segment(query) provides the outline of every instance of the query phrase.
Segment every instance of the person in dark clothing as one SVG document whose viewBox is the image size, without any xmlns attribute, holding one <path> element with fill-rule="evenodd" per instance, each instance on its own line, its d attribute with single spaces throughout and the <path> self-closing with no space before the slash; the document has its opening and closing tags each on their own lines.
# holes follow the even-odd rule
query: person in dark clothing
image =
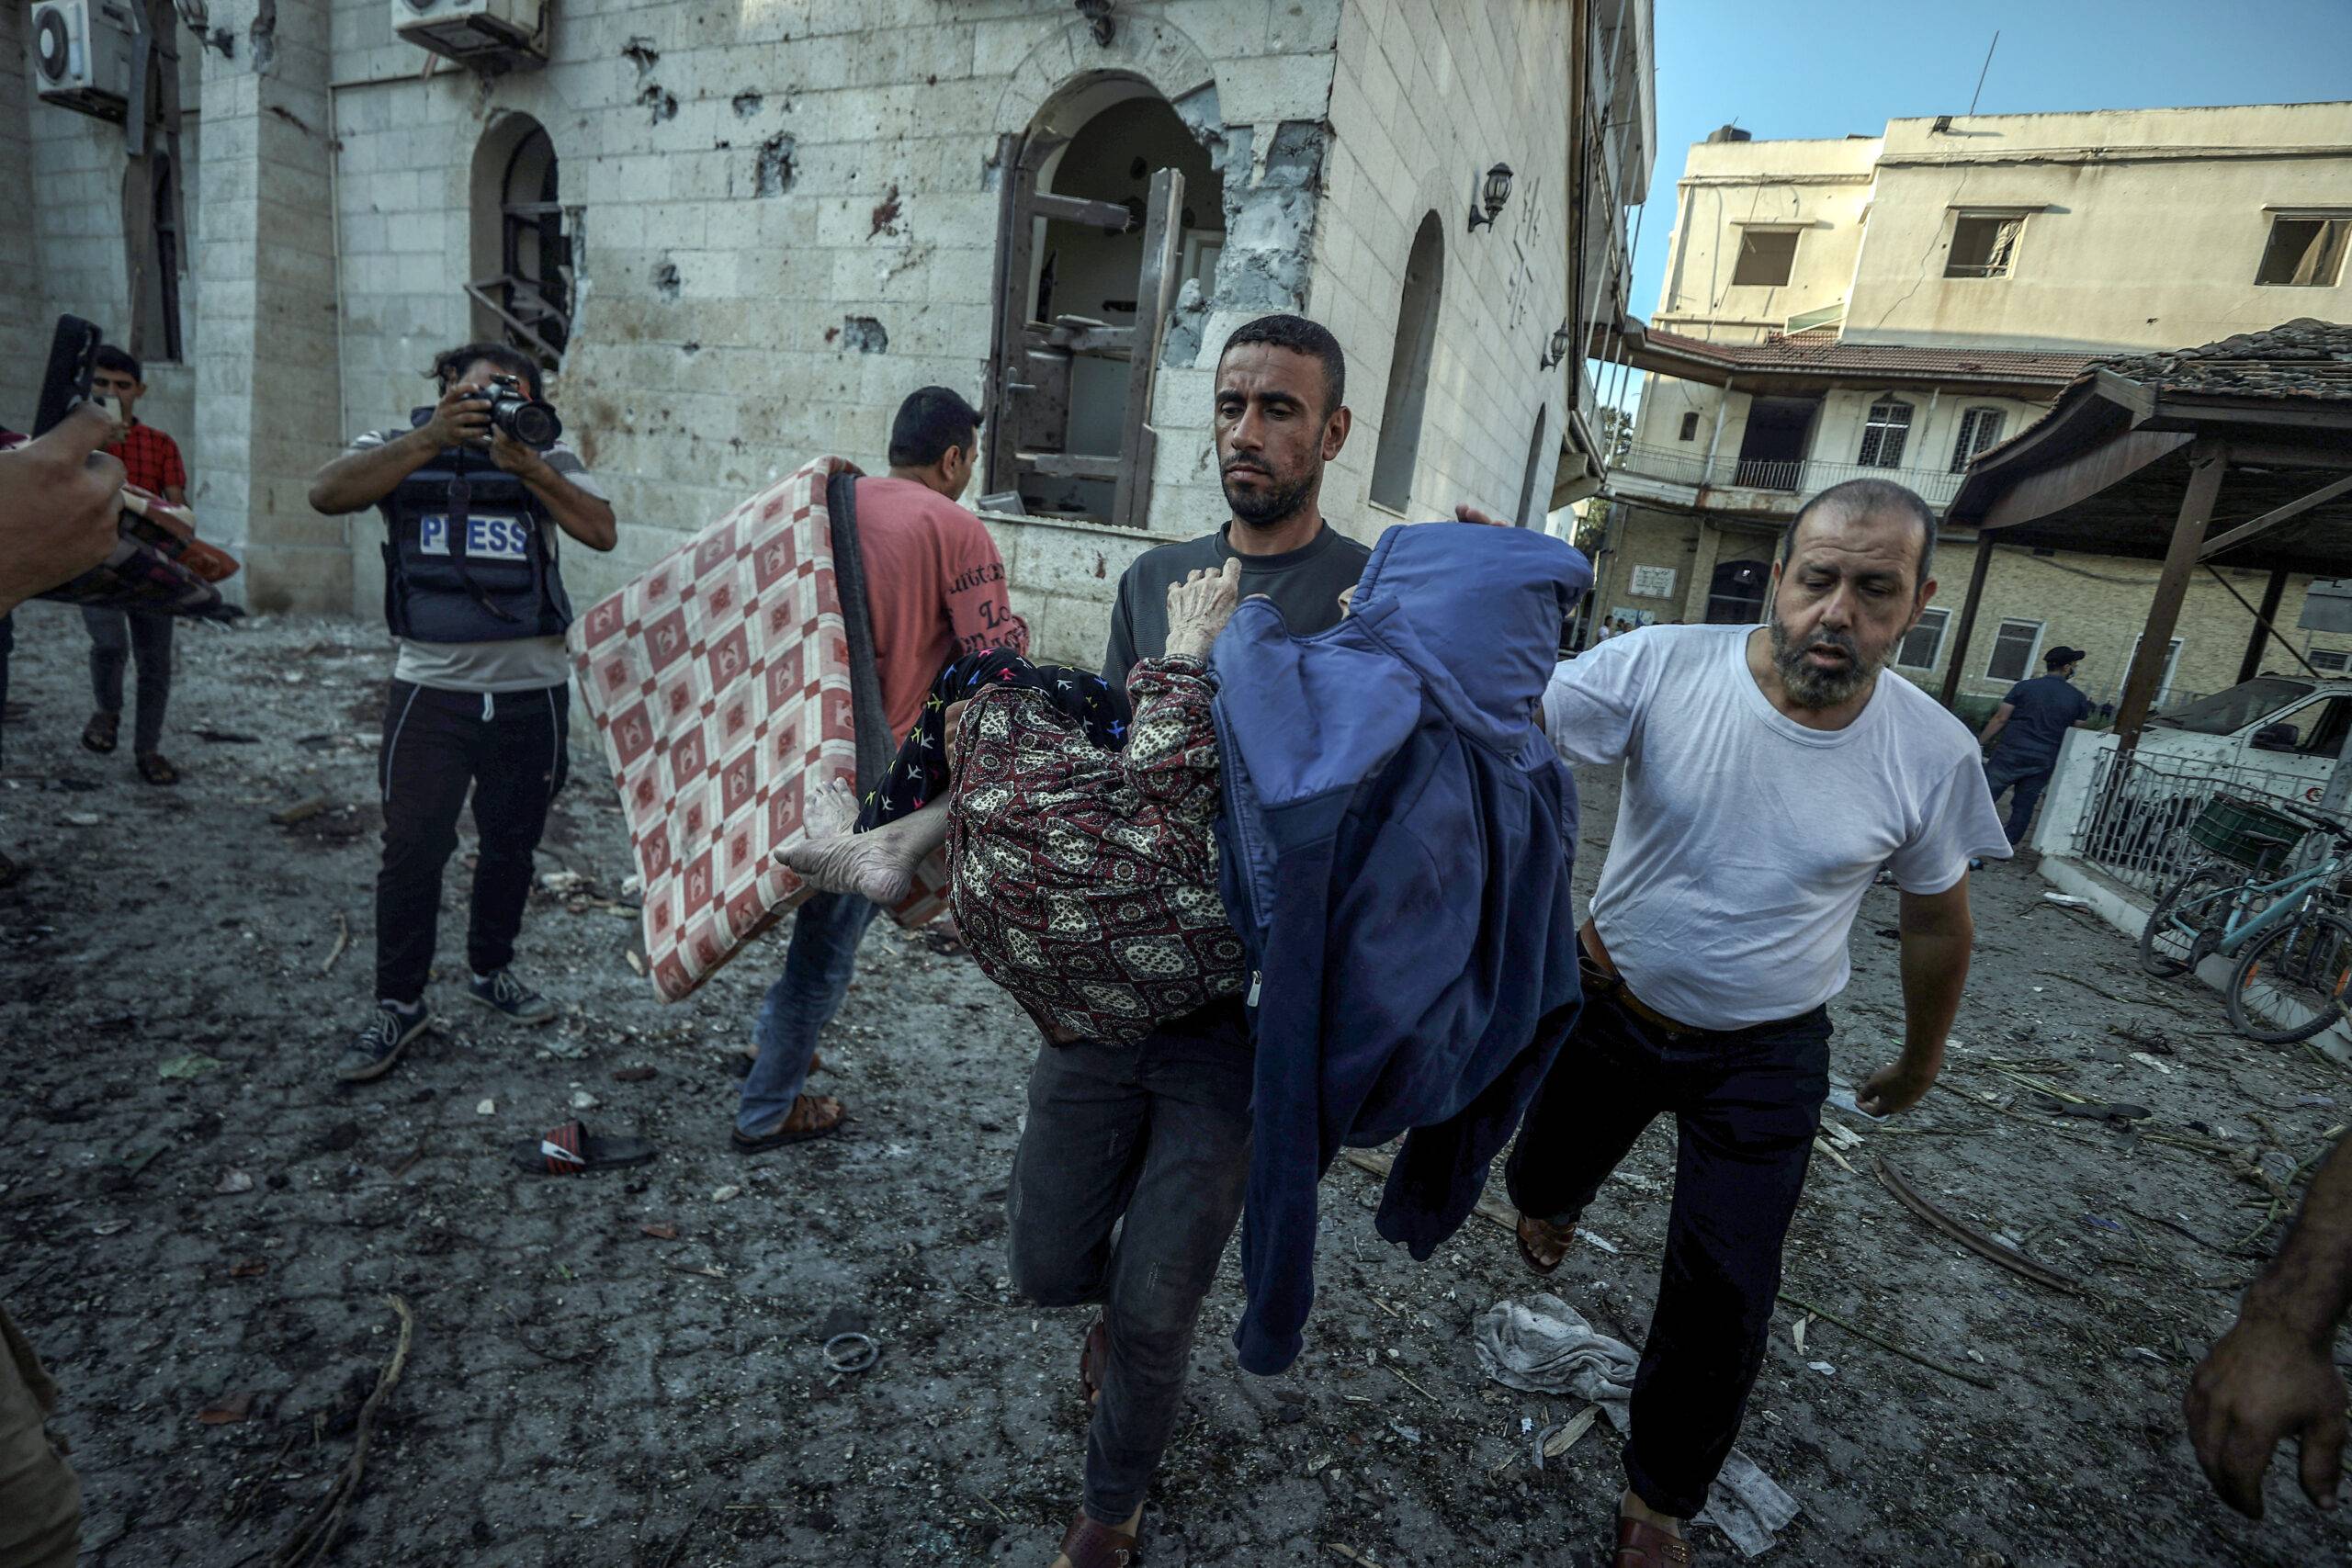
<svg viewBox="0 0 2352 1568">
<path fill-rule="evenodd" d="M 400 648 L 388 691 L 379 771 L 385 842 L 375 896 L 376 1001 L 332 1069 L 345 1083 L 380 1077 L 432 1021 L 425 996 L 435 952 L 442 878 L 469 793 L 480 841 L 468 929 L 469 998 L 518 1023 L 548 1024 L 558 1010 L 510 968 L 532 881 L 533 856 L 567 773 L 570 661 L 562 634 L 571 616 L 557 564 L 557 534 L 603 552 L 617 543 L 616 517 L 581 458 L 560 442 L 537 452 L 492 424 L 487 389 L 505 377 L 541 396 L 536 362 L 503 344 L 470 344 L 440 355 L 429 372 L 442 392 L 437 405 L 413 412 L 411 429 L 367 433 L 313 479 L 311 506 L 330 516 L 380 505 L 386 520 L 387 610 Z"/>
<path fill-rule="evenodd" d="M 1986 784 L 1996 805 L 2004 792 L 2013 792 L 2006 831 L 2012 847 L 2022 841 L 2039 801 L 2052 775 L 2066 730 L 2087 720 L 2093 705 L 2071 681 L 2085 654 L 2079 649 L 2061 645 L 2044 655 L 2046 675 L 2013 685 L 1979 737 L 1982 747 L 1999 746 L 1985 764 Z"/>
<path fill-rule="evenodd" d="M 1081 1382 L 1094 1400 L 1085 1461 L 1082 1506 L 1066 1533 L 1055 1568 L 1107 1568 L 1135 1552 L 1146 1493 L 1176 1423 L 1199 1309 L 1240 1215 L 1249 1166 L 1254 1055 L 1242 998 L 1223 998 L 1130 1044 L 1085 1040 L 1041 1046 L 1029 1085 L 1028 1113 L 1007 1197 L 1014 1289 L 1040 1306 L 1101 1305 L 1081 1351 Z M 1336 625 L 1370 551 L 1332 528 L 1319 506 L 1325 466 L 1339 456 L 1351 430 L 1342 349 L 1326 327 L 1292 314 L 1245 322 L 1225 343 L 1214 389 L 1214 442 L 1230 519 L 1213 535 L 1146 552 L 1123 575 L 1105 655 L 1103 678 L 1120 688 L 1137 659 L 1165 654 L 1167 588 L 1237 556 L 1240 594 L 1272 597 L 1294 635 L 1308 635 Z"/>
<path fill-rule="evenodd" d="M 176 784 L 179 772 L 159 750 L 171 685 L 175 616 L 161 612 L 86 605 L 81 612 L 91 641 L 90 663 L 95 710 L 81 738 L 85 748 L 104 755 L 117 750 L 127 666 L 135 663 L 137 673 L 133 759 L 141 778 L 153 784 Z M 186 505 L 187 478 L 179 447 L 168 434 L 136 419 L 133 410 L 147 390 L 139 361 L 122 349 L 106 344 L 94 354 L 93 390 L 114 399 L 120 416 L 105 451 L 123 462 L 129 481 L 175 505 Z"/>
</svg>

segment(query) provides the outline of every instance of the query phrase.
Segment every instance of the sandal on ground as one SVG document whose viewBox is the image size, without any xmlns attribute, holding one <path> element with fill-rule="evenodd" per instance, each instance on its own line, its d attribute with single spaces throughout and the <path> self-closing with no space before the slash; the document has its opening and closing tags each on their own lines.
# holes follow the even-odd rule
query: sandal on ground
<svg viewBox="0 0 2352 1568">
<path fill-rule="evenodd" d="M 119 715 L 100 712 L 93 715 L 81 735 L 81 744 L 88 750 L 100 754 L 112 754 L 118 748 Z"/>
<path fill-rule="evenodd" d="M 1515 1230 L 1515 1240 L 1521 1256 L 1528 1267 L 1537 1274 L 1547 1276 L 1555 1272 L 1565 1260 L 1573 1243 L 1574 1226 L 1561 1227 L 1523 1213 L 1519 1216 Z M 1548 1263 L 1544 1262 L 1530 1243 L 1530 1228 L 1536 1230 L 1539 1239 L 1558 1238 L 1562 1250 Z"/>
<path fill-rule="evenodd" d="M 1643 1521 L 1620 1516 L 1613 1568 L 1691 1568 L 1693 1554 L 1689 1542 Z"/>
<path fill-rule="evenodd" d="M 610 1168 L 638 1165 L 652 1160 L 655 1151 L 651 1142 L 639 1138 L 608 1136 L 591 1132 L 582 1122 L 574 1121 L 550 1130 L 538 1140 L 519 1142 L 511 1146 L 514 1163 L 526 1171 L 554 1175 L 578 1174 Z"/>
<path fill-rule="evenodd" d="M 838 1133 L 845 1118 L 845 1109 L 831 1097 L 797 1095 L 789 1111 L 773 1131 L 754 1136 L 735 1129 L 731 1135 L 734 1147 L 741 1153 L 752 1153 L 808 1141 Z"/>
<path fill-rule="evenodd" d="M 135 758 L 136 770 L 143 781 L 153 785 L 174 785 L 180 782 L 180 775 L 175 765 L 159 752 L 148 752 Z"/>
<path fill-rule="evenodd" d="M 1136 1537 L 1117 1530 L 1091 1517 L 1081 1510 L 1066 1532 L 1058 1549 L 1075 1568 L 1140 1568 L 1143 1562 Z"/>
<path fill-rule="evenodd" d="M 1107 1320 L 1099 1316 L 1088 1329 L 1082 1345 L 1080 1370 L 1082 1395 L 1091 1409 L 1099 1400 L 1106 1377 L 1108 1355 Z"/>
</svg>

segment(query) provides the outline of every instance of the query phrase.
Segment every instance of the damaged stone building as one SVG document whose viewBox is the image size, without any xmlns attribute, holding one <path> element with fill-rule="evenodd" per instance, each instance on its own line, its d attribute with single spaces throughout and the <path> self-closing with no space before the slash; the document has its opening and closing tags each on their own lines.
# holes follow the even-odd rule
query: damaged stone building
<svg viewBox="0 0 2352 1568">
<path fill-rule="evenodd" d="M 350 432 L 404 423 L 435 350 L 468 338 L 505 337 L 540 356 L 573 439 L 613 494 L 624 528 L 614 557 L 566 563 L 582 599 L 611 587 L 737 499 L 826 451 L 878 469 L 897 401 L 925 383 L 957 387 L 988 412 L 980 494 L 1045 653 L 1091 662 L 1120 570 L 1148 543 L 1199 533 L 1224 517 L 1207 434 L 1216 348 L 1235 323 L 1268 310 L 1300 310 L 1331 325 L 1348 352 L 1354 434 L 1325 485 L 1326 513 L 1360 537 L 1471 502 L 1529 523 L 1598 482 L 1597 412 L 1582 354 L 1591 324 L 1623 315 L 1626 208 L 1647 186 L 1653 118 L 1650 0 L 48 0 L 1 8 L 0 150 L 0 396 L 28 408 L 53 314 L 86 315 L 146 359 L 150 418 L 182 438 L 204 526 L 249 563 L 242 582 L 254 608 L 372 612 L 381 579 L 374 523 L 310 513 L 307 478 Z"/>
<path fill-rule="evenodd" d="M 1623 621 L 1753 622 L 1764 615 L 1771 559 L 1802 499 L 1842 479 L 1883 476 L 1945 507 L 1977 457 L 2029 429 L 2079 375 L 2120 356 L 2187 349 L 2296 321 L 2352 319 L 2352 102 L 1897 118 L 1871 136 L 1767 141 L 1729 126 L 1687 151 L 1661 295 L 1647 322 L 1628 322 L 1614 349 L 1646 376 L 1627 446 L 1612 463 L 1594 612 Z M 2156 580 L 2155 563 L 2100 555 L 2004 548 L 1995 553 L 1956 692 L 1982 712 L 2061 644 L 2086 650 L 2080 684 L 2102 704 L 2118 696 Z M 2232 566 L 2195 581 L 2162 670 L 2160 703 L 2179 703 L 2241 680 L 2254 605 L 2293 633 L 2293 655 L 2334 674 L 2352 662 L 2352 636 L 2296 629 L 2309 580 Z M 1935 690 L 1951 672 L 1972 533 L 1946 530 L 1942 594 L 1894 653 L 1895 669 Z"/>
</svg>

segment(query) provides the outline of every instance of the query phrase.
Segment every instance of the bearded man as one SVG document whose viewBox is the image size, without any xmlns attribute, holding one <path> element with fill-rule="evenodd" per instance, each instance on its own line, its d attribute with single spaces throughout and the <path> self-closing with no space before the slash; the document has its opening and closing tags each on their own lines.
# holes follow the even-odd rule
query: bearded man
<svg viewBox="0 0 2352 1568">
<path fill-rule="evenodd" d="M 1547 1274 L 1565 1258 L 1578 1214 L 1654 1117 L 1670 1111 L 1678 1122 L 1677 1174 L 1657 1305 L 1634 1384 L 1615 1568 L 1690 1563 L 1684 1533 L 1734 1443 L 1765 1351 L 1788 1231 L 1829 1086 L 1829 1000 L 1848 984 L 1849 928 L 1876 872 L 1889 865 L 1898 885 L 1905 1033 L 1901 1052 L 1857 1090 L 1860 1110 L 1879 1117 L 1913 1106 L 1936 1080 L 1970 962 L 1969 859 L 2010 854 L 1968 730 L 1915 685 L 1880 671 L 1933 596 L 1934 514 L 1916 493 L 1885 480 L 1860 479 L 1826 490 L 1800 509 L 1773 572 L 1770 625 L 1656 626 L 1559 664 L 1544 696 L 1545 732 L 1570 763 L 1624 766 L 1619 815 L 1583 936 L 1587 1006 L 1524 1122 L 1506 1172 L 1526 1263 Z"/>
<path fill-rule="evenodd" d="M 1082 1039 L 1043 1042 L 1029 1082 L 1027 1116 L 1007 1196 L 1013 1287 L 1038 1306 L 1100 1305 L 1080 1351 L 1080 1387 L 1091 1404 L 1081 1503 L 1051 1568 L 1114 1568 L 1143 1561 L 1137 1545 L 1146 1491 L 1177 1421 L 1198 1313 L 1240 1213 L 1250 1164 L 1254 1053 L 1243 998 L 1230 995 L 1131 1043 Z M 1170 653 L 1170 587 L 1238 562 L 1238 595 L 1268 595 L 1295 636 L 1336 626 L 1370 552 L 1327 524 L 1318 505 L 1325 466 L 1339 456 L 1350 431 L 1342 348 L 1327 328 L 1296 315 L 1272 315 L 1239 326 L 1222 349 L 1214 389 L 1214 437 L 1230 520 L 1212 535 L 1146 551 L 1122 576 L 1102 677 L 1122 690 L 1136 662 Z"/>
</svg>

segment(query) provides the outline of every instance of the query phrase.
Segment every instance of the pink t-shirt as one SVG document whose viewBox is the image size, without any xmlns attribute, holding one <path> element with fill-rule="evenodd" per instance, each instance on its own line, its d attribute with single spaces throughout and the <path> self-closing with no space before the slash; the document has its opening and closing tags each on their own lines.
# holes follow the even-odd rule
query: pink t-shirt
<svg viewBox="0 0 2352 1568">
<path fill-rule="evenodd" d="M 865 477 L 855 482 L 856 522 L 873 619 L 883 700 L 895 738 L 902 739 L 916 724 L 933 682 L 951 659 L 986 648 L 1005 648 L 1025 655 L 1030 642 L 1027 625 L 1011 611 L 1001 558 L 991 537 L 976 515 L 917 481 L 884 477 Z"/>
</svg>

